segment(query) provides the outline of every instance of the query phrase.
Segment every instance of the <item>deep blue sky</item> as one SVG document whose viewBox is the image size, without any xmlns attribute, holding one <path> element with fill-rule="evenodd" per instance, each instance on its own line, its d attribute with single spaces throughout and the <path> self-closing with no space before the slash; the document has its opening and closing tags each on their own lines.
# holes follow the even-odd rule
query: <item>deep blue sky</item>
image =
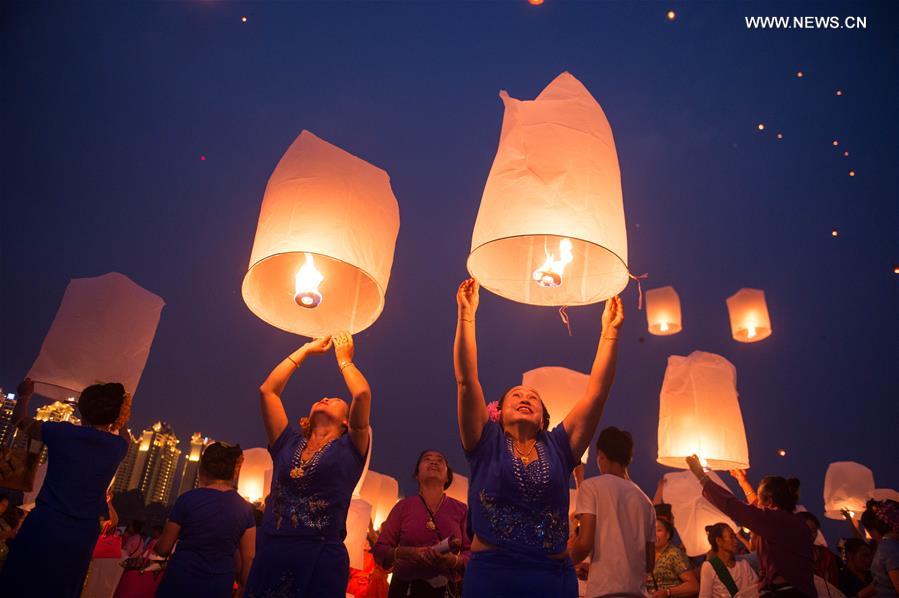
<svg viewBox="0 0 899 598">
<path fill-rule="evenodd" d="M 803 480 L 804 502 L 820 514 L 824 471 L 831 460 L 855 459 L 873 468 L 879 486 L 899 488 L 897 425 L 899 421 L 899 277 L 891 272 L 899 257 L 897 6 L 893 3 L 615 3 L 550 0 L 535 8 L 523 0 L 468 2 L 197 2 L 4 4 L 2 16 L 2 162 L 0 384 L 12 388 L 35 358 L 69 279 L 119 270 L 168 302 L 133 407 L 137 428 L 164 418 L 185 441 L 193 430 L 250 447 L 265 444 L 255 391 L 271 367 L 303 340 L 267 326 L 247 309 L 240 296 L 264 186 L 278 159 L 303 127 L 390 172 L 402 219 L 385 311 L 373 327 L 357 336 L 357 361 L 374 386 L 375 469 L 398 477 L 407 493 L 414 489 L 407 475 L 420 448 L 444 449 L 458 469 L 466 470 L 457 435 L 451 349 L 455 318 L 454 290 L 462 278 L 481 192 L 495 152 L 502 115 L 499 89 L 528 100 L 565 69 L 589 87 L 612 123 L 620 159 L 632 271 L 650 273 L 647 287 L 675 285 L 683 303 L 685 331 L 675 337 L 650 337 L 633 286 L 625 293 L 627 314 L 617 379 L 602 422 L 632 430 L 638 444 L 632 475 L 650 494 L 662 471 L 655 461 L 658 396 L 667 356 L 699 349 L 722 354 L 736 364 L 755 480 L 765 473 L 796 474 Z M 490 398 L 541 364 L 588 369 L 597 341 L 601 306 L 571 309 L 574 337 L 568 338 L 555 309 L 520 306 L 484 292 L 479 322 L 482 381 Z M 765 289 L 775 334 L 760 344 L 744 345 L 731 341 L 724 299 L 743 286 Z M 303 366 L 284 396 L 292 420 L 323 394 L 345 393 L 331 355 Z M 748 31 L 744 15 L 866 15 L 867 30 Z M 674 23 L 664 18 L 671 6 L 679 13 Z"/>
</svg>

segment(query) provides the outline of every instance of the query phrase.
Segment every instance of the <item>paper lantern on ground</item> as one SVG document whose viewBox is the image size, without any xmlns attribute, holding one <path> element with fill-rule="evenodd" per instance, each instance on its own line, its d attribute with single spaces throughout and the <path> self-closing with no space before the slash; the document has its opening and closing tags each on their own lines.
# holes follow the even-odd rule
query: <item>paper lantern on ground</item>
<svg viewBox="0 0 899 598">
<path fill-rule="evenodd" d="M 128 392 L 134 394 L 146 363 L 159 321 L 164 302 L 161 298 L 136 284 L 124 275 L 113 272 L 98 277 L 74 279 L 68 284 L 59 308 L 37 358 L 27 376 L 35 381 L 35 393 L 53 399 L 62 400 L 79 395 L 84 388 L 98 382 L 121 382 Z"/>
<path fill-rule="evenodd" d="M 705 526 L 721 522 L 728 524 L 735 533 L 739 529 L 736 524 L 702 496 L 702 487 L 691 471 L 669 473 L 664 475 L 663 501 L 670 504 L 676 527 L 688 555 L 695 556 L 707 553 L 710 549 Z M 728 488 L 716 473 L 709 472 L 710 479 L 721 487 Z"/>
<path fill-rule="evenodd" d="M 458 473 L 454 472 L 453 477 L 453 481 L 449 488 L 446 491 L 447 496 L 468 505 L 468 500 L 469 482 L 468 478 Z"/>
<path fill-rule="evenodd" d="M 361 498 L 372 505 L 372 518 L 375 529 L 379 529 L 381 525 L 386 519 L 393 507 L 399 499 L 399 489 L 397 479 L 388 476 L 369 469 L 361 491 Z"/>
<path fill-rule="evenodd" d="M 522 379 L 522 385 L 536 390 L 550 414 L 550 430 L 562 422 L 577 402 L 585 396 L 589 378 L 586 374 L 562 367 L 549 366 L 535 369 L 524 373 Z M 586 463 L 589 450 L 580 457 L 583 463 Z"/>
<path fill-rule="evenodd" d="M 833 519 L 844 519 L 841 510 L 845 509 L 857 513 L 864 511 L 868 500 L 875 489 L 873 473 L 870 469 L 856 462 L 846 461 L 830 463 L 826 472 L 824 484 L 824 505 L 826 517 Z"/>
<path fill-rule="evenodd" d="M 628 282 L 627 243 L 619 167 L 612 131 L 604 112 L 582 83 L 565 71 L 549 84 L 534 101 L 520 101 L 500 92 L 505 108 L 498 150 L 486 183 L 472 237 L 468 269 L 484 288 L 511 300 L 534 305 L 585 305 L 605 300 L 624 289 Z"/>
<path fill-rule="evenodd" d="M 743 288 L 726 300 L 729 314 L 733 339 L 742 342 L 756 342 L 764 339 L 771 335 L 772 329 L 763 290 Z"/>
<path fill-rule="evenodd" d="M 242 284 L 242 295 L 249 309 L 263 320 L 280 329 L 306 336 L 320 336 L 344 329 L 356 333 L 370 326 L 382 312 L 399 226 L 399 210 L 386 172 L 320 139 L 304 130 L 283 156 L 271 176 L 264 195 L 248 271 Z"/>
<path fill-rule="evenodd" d="M 347 534 L 344 541 L 350 560 L 350 568 L 364 569 L 364 550 L 372 514 L 372 507 L 366 500 L 352 498 L 347 514 L 346 529 Z"/>
<path fill-rule="evenodd" d="M 689 356 L 669 356 L 660 396 L 658 439 L 658 462 L 671 467 L 686 468 L 685 457 L 695 454 L 704 459 L 710 468 L 720 470 L 749 468 L 748 448 L 736 385 L 736 369 L 729 361 L 718 355 L 694 350 Z"/>
<path fill-rule="evenodd" d="M 273 463 L 269 451 L 264 448 L 251 448 L 243 451 L 244 460 L 239 472 L 238 485 L 238 493 L 251 503 L 262 500 L 269 495 Z"/>
<path fill-rule="evenodd" d="M 673 287 L 668 286 L 649 290 L 645 293 L 647 322 L 650 333 L 656 335 L 674 335 L 682 330 L 681 308 L 678 294 Z"/>
</svg>

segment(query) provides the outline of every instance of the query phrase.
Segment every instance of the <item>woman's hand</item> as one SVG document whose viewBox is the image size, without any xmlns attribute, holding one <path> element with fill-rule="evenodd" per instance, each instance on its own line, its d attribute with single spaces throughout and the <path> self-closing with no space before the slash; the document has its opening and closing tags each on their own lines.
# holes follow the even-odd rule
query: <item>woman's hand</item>
<svg viewBox="0 0 899 598">
<path fill-rule="evenodd" d="M 342 367 L 353 362 L 354 352 L 354 344 L 352 336 L 347 331 L 340 331 L 332 337 L 335 355 L 339 366 Z"/>
<path fill-rule="evenodd" d="M 479 284 L 474 278 L 469 278 L 461 283 L 457 292 L 458 317 L 462 319 L 471 320 L 475 318 L 479 303 Z"/>
<path fill-rule="evenodd" d="M 617 337 L 618 332 L 624 320 L 624 311 L 622 301 L 617 295 L 610 298 L 606 301 L 604 311 L 602 315 L 602 323 L 603 335 L 612 338 Z"/>
<path fill-rule="evenodd" d="M 302 348 L 307 354 L 323 354 L 330 350 L 332 345 L 332 337 L 330 335 L 324 337 L 316 338 L 311 341 L 304 344 Z"/>
<path fill-rule="evenodd" d="M 16 392 L 18 400 L 19 399 L 32 397 L 34 390 L 34 384 L 31 379 L 26 377 L 25 379 L 21 381 L 17 387 Z"/>
<path fill-rule="evenodd" d="M 430 547 L 400 547 L 396 553 L 396 560 L 407 564 L 421 566 L 430 566 L 435 555 Z"/>
<path fill-rule="evenodd" d="M 747 470 L 743 469 L 729 469 L 729 474 L 739 483 L 748 482 Z"/>
<path fill-rule="evenodd" d="M 700 462 L 699 457 L 695 455 L 691 455 L 685 459 L 691 472 L 700 480 L 707 475 L 701 463 Z"/>
<path fill-rule="evenodd" d="M 444 571 L 451 572 L 455 570 L 456 566 L 459 562 L 459 556 L 456 554 L 451 552 L 443 554 L 437 554 L 432 550 L 428 549 L 429 554 L 426 554 L 424 557 L 428 564 L 433 567 L 440 569 Z"/>
</svg>

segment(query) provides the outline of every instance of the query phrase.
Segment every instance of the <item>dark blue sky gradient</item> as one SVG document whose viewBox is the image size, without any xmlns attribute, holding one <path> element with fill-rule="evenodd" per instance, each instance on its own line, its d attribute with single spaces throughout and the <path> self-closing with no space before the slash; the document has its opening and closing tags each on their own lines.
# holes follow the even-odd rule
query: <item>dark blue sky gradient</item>
<svg viewBox="0 0 899 598">
<path fill-rule="evenodd" d="M 663 468 L 655 464 L 658 396 L 667 356 L 699 349 L 722 354 L 736 364 L 754 480 L 766 473 L 797 474 L 803 482 L 803 502 L 820 514 L 824 472 L 829 461 L 855 459 L 873 468 L 879 486 L 899 488 L 899 318 L 895 263 L 899 262 L 897 5 L 893 3 L 617 3 L 550 0 L 536 8 L 521 0 L 486 2 L 236 2 L 196 1 L 147 3 L 6 3 L 2 11 L 2 187 L 0 384 L 12 388 L 33 362 L 69 279 L 119 271 L 163 297 L 167 304 L 134 405 L 134 426 L 167 420 L 185 442 L 193 431 L 255 447 L 265 443 L 255 391 L 272 366 L 303 341 L 266 325 L 247 309 L 240 296 L 264 185 L 279 158 L 303 127 L 388 171 L 401 209 L 401 226 L 385 311 L 373 327 L 357 336 L 357 362 L 373 384 L 374 469 L 396 476 L 407 493 L 414 489 L 408 475 L 421 448 L 444 449 L 458 469 L 466 471 L 457 433 L 451 351 L 455 319 L 454 291 L 462 277 L 483 185 L 495 153 L 502 116 L 499 89 L 529 100 L 563 70 L 569 70 L 593 92 L 612 124 L 620 160 L 632 271 L 650 273 L 647 288 L 673 284 L 681 296 L 686 330 L 674 337 L 651 337 L 629 286 L 618 376 L 601 425 L 631 429 L 638 445 L 632 475 L 650 495 Z M 492 399 L 530 368 L 548 364 L 589 369 L 597 339 L 601 306 L 570 309 L 574 335 L 569 339 L 554 309 L 518 305 L 484 292 L 479 320 L 482 383 Z M 774 336 L 755 345 L 731 341 L 724 298 L 743 286 L 766 290 Z M 309 361 L 291 382 L 284 397 L 292 421 L 323 395 L 346 394 L 332 356 Z M 747 31 L 744 15 L 866 15 L 867 30 Z M 672 24 L 663 17 L 670 6 L 679 14 Z"/>
</svg>

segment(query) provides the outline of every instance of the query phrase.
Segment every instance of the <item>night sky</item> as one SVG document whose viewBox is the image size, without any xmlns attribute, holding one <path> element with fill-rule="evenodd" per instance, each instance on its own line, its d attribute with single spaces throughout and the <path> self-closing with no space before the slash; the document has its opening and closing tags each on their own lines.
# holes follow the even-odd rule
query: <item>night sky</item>
<svg viewBox="0 0 899 598">
<path fill-rule="evenodd" d="M 4 3 L 0 19 L 2 118 L 0 384 L 11 390 L 34 361 L 69 279 L 119 271 L 167 301 L 134 405 L 132 427 L 168 420 L 184 443 L 194 431 L 249 447 L 265 445 L 256 389 L 272 367 L 305 340 L 266 325 L 248 310 L 240 295 L 266 181 L 286 148 L 304 128 L 389 172 L 402 223 L 383 315 L 357 338 L 357 363 L 373 385 L 374 469 L 398 478 L 406 494 L 415 490 L 409 475 L 420 449 L 445 450 L 455 468 L 467 473 L 458 435 L 451 353 L 456 313 L 454 291 L 463 277 L 481 193 L 494 156 L 502 119 L 500 89 L 529 100 L 564 69 L 578 77 L 601 104 L 613 128 L 621 167 L 631 271 L 650 273 L 645 288 L 674 285 L 682 301 L 685 331 L 673 337 L 650 336 L 632 284 L 623 295 L 627 312 L 615 384 L 601 424 L 628 428 L 638 444 L 631 474 L 650 496 L 665 469 L 655 463 L 658 398 L 667 356 L 701 350 L 722 354 L 736 365 L 754 481 L 767 473 L 797 475 L 802 481 L 803 503 L 821 515 L 824 471 L 831 460 L 856 460 L 873 468 L 878 487 L 899 488 L 899 295 L 899 233 L 898 6 L 894 3 L 616 3 L 549 0 L 539 7 L 520 0 L 485 2 L 438 1 L 238 3 L 194 0 L 187 2 Z M 587 372 L 598 340 L 601 305 L 570 309 L 574 336 L 569 337 L 555 308 L 524 307 L 482 291 L 478 328 L 482 383 L 491 400 L 531 368 L 557 364 Z M 743 287 L 764 289 L 775 333 L 765 341 L 746 345 L 731 340 L 725 298 Z M 347 395 L 332 355 L 309 359 L 287 387 L 285 405 L 294 422 L 322 395 Z M 867 30 L 748 31 L 744 15 L 866 15 Z"/>
</svg>

